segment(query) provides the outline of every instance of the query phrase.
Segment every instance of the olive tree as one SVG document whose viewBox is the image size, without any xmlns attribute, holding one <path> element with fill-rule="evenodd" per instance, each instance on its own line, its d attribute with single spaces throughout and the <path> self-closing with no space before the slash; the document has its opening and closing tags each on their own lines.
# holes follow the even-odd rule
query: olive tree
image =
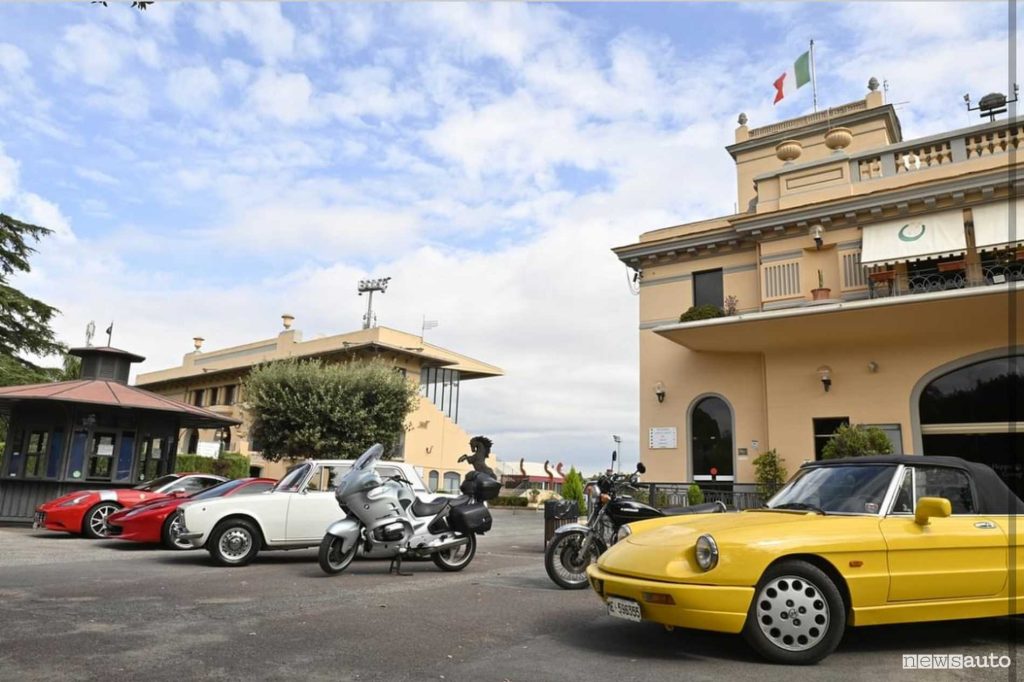
<svg viewBox="0 0 1024 682">
<path fill-rule="evenodd" d="M 243 408 L 250 421 L 249 440 L 265 459 L 273 461 L 303 457 L 330 459 L 346 459 L 356 457 L 372 444 L 381 443 L 389 454 L 399 444 L 407 416 L 415 406 L 417 395 L 416 387 L 391 365 L 379 360 L 329 364 L 316 360 L 284 360 L 256 366 L 243 382 Z"/>
</svg>

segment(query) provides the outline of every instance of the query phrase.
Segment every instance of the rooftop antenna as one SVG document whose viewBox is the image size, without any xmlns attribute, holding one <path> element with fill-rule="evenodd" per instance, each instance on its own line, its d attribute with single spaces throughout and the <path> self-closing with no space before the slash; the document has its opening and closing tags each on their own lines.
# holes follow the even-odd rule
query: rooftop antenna
<svg viewBox="0 0 1024 682">
<path fill-rule="evenodd" d="M 427 330 L 432 329 L 438 326 L 439 322 L 436 320 L 427 320 L 424 314 L 423 318 L 421 330 L 421 340 Z"/>
<path fill-rule="evenodd" d="M 378 291 L 382 294 L 386 292 L 390 277 L 383 278 L 362 280 L 359 281 L 357 291 L 360 296 L 367 292 L 369 293 L 367 311 L 363 318 L 363 329 L 368 329 L 372 326 L 376 326 L 376 317 L 372 311 L 373 292 Z"/>
</svg>

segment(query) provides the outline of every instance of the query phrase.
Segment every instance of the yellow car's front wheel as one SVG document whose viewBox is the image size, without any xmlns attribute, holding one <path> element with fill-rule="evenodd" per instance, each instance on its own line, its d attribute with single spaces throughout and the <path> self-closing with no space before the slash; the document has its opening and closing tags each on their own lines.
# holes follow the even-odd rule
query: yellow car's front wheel
<svg viewBox="0 0 1024 682">
<path fill-rule="evenodd" d="M 764 657 L 775 662 L 793 664 L 814 664 L 827 656 L 838 646 L 846 626 L 845 606 L 838 588 L 824 572 L 812 564 L 797 560 L 788 560 L 771 566 L 761 578 L 744 627 L 744 635 L 750 645 Z"/>
</svg>

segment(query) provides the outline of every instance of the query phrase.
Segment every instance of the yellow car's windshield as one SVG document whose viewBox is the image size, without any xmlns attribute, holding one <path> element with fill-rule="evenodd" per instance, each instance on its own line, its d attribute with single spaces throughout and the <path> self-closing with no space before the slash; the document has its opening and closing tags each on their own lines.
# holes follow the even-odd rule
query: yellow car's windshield
<svg viewBox="0 0 1024 682">
<path fill-rule="evenodd" d="M 800 470 L 788 484 L 767 503 L 769 509 L 816 511 L 822 513 L 878 514 L 893 476 L 897 470 L 897 466 L 876 464 L 868 465 L 849 464 L 845 465 L 814 467 Z"/>
</svg>

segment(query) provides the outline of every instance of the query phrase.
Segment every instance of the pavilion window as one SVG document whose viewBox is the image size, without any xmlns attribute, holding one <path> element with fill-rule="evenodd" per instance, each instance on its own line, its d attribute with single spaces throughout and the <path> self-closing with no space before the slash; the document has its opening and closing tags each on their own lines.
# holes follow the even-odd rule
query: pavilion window
<svg viewBox="0 0 1024 682">
<path fill-rule="evenodd" d="M 118 452 L 117 465 L 114 480 L 121 481 L 131 481 L 132 469 L 135 451 L 135 432 L 125 431 L 121 435 L 120 447 Z"/>
<path fill-rule="evenodd" d="M 51 479 L 55 479 L 59 477 L 64 445 L 63 434 L 63 430 L 58 428 L 53 432 L 50 444 L 46 473 L 46 478 Z"/>
<path fill-rule="evenodd" d="M 21 472 L 21 464 L 23 461 L 22 451 L 19 445 L 23 436 L 20 431 L 10 435 L 12 446 L 6 462 L 6 467 L 5 476 L 12 478 L 20 476 Z"/>
<path fill-rule="evenodd" d="M 83 475 L 86 445 L 88 440 L 88 431 L 83 429 L 77 430 L 73 433 L 67 472 L 67 478 L 72 479 L 81 479 Z"/>
<path fill-rule="evenodd" d="M 92 480 L 111 480 L 113 471 L 114 448 L 117 434 L 111 433 L 97 433 L 93 435 L 90 451 L 86 478 Z"/>
<path fill-rule="evenodd" d="M 140 463 L 138 469 L 138 480 L 142 481 L 155 479 L 166 472 L 167 439 L 150 436 L 146 436 L 141 442 L 139 451 Z"/>
<path fill-rule="evenodd" d="M 49 439 L 49 432 L 41 430 L 33 430 L 28 433 L 24 445 L 24 455 L 25 463 L 24 478 L 44 478 L 46 469 Z"/>
</svg>

